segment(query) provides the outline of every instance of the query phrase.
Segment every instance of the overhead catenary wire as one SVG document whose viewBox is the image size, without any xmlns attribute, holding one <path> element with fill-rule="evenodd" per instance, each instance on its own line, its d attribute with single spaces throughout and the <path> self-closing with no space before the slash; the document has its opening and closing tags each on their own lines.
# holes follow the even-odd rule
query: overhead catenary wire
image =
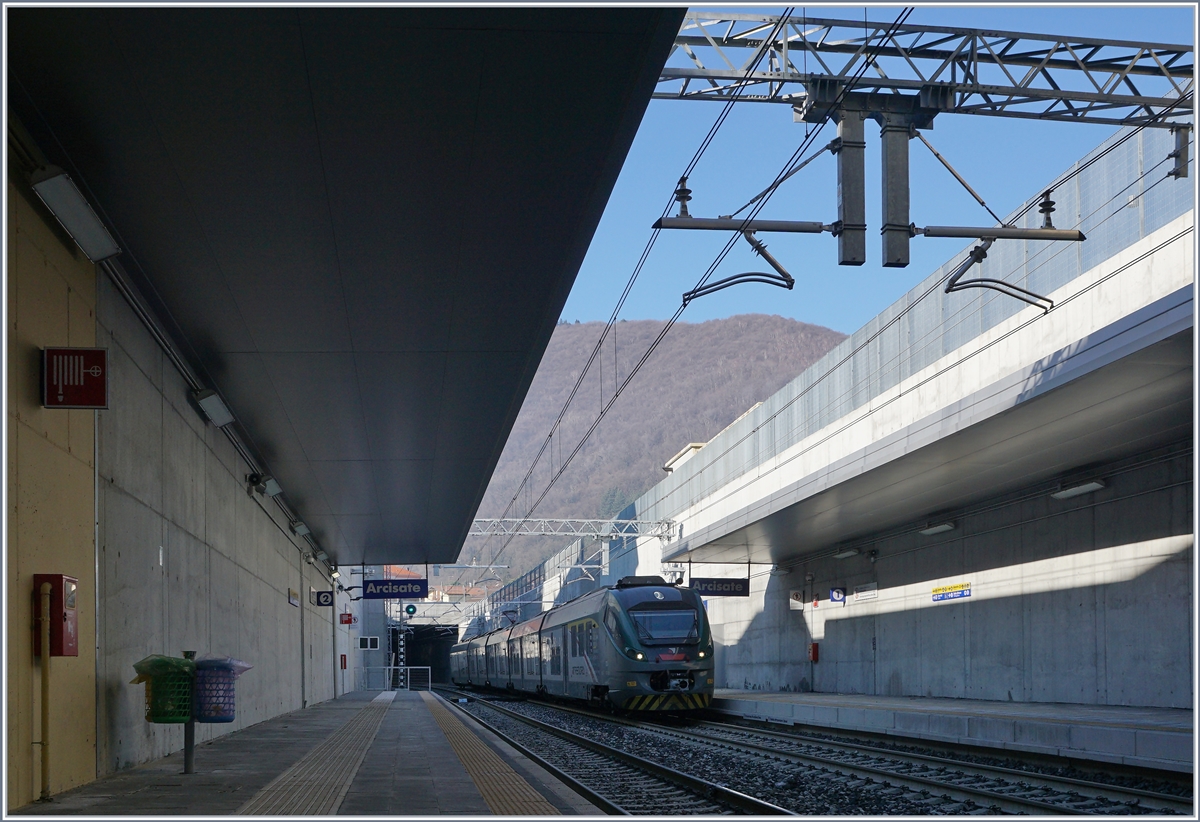
<svg viewBox="0 0 1200 822">
<path fill-rule="evenodd" d="M 625 380 L 621 383 L 621 387 L 603 407 L 601 412 L 575 447 L 562 462 L 558 471 L 551 482 L 527 511 L 525 516 L 529 516 L 544 499 L 555 483 L 586 443 L 617 399 L 673 327 L 688 305 L 684 304 L 679 306 L 644 354 L 639 359 Z M 811 145 L 852 86 L 853 82 L 845 85 L 835 98 L 827 104 L 817 128 L 803 140 L 798 148 L 783 166 L 765 195 L 758 201 L 753 210 L 743 221 L 743 226 L 754 218 L 768 202 L 782 180 L 797 161 Z M 696 286 L 697 289 L 702 287 L 728 255 L 741 235 L 741 230 L 732 233 L 730 239 L 702 276 Z M 876 50 L 881 49 L 894 30 L 901 26 L 913 12 L 913 7 L 905 7 L 879 41 Z M 868 54 L 856 74 L 854 79 L 861 77 L 873 63 L 873 56 Z M 766 38 L 764 42 L 773 39 L 776 28 L 786 25 L 792 11 L 790 8 L 777 22 L 770 37 Z M 512 540 L 511 535 L 497 552 L 493 561 L 505 550 Z M 867 47 L 868 41 L 864 41 L 864 50 L 871 51 Z M 672 204 L 668 203 L 664 216 Z M 649 253 L 649 245 L 642 259 Z M 760 51 L 758 56 L 760 60 L 764 52 Z M 566 405 L 559 419 L 565 413 Z M 652 237 L 658 236 L 656 230 Z M 693 162 L 688 168 L 695 167 Z M 577 386 L 582 380 L 582 373 Z"/>
<path fill-rule="evenodd" d="M 773 420 L 780 413 L 800 399 L 802 395 L 813 389 L 828 376 L 833 373 L 863 349 L 863 347 L 878 337 L 941 286 L 949 275 L 940 278 L 935 282 L 904 309 L 890 322 L 870 337 L 861 345 L 833 366 L 812 385 L 806 388 L 803 393 L 792 399 L 768 419 Z M 1138 134 L 1152 123 L 1148 122 L 1135 127 L 1128 133 L 1116 141 L 1056 179 L 1053 186 L 1057 187 L 1069 182 L 1095 163 Z M 620 391 L 616 392 L 604 409 L 605 414 L 635 374 L 648 359 L 654 350 L 677 320 L 685 306 L 681 306 L 658 335 L 645 354 L 639 359 L 638 363 L 622 383 Z M 1080 218 L 1077 225 L 1082 225 L 1085 221 L 1101 211 L 1130 188 L 1147 178 L 1156 169 L 1166 162 L 1166 158 L 1150 167 L 1141 175 L 1088 214 Z M 1028 263 L 1051 248 L 1051 246 L 1047 246 L 1035 251 L 1025 264 L 1027 276 L 1047 264 L 1061 254 L 1066 252 L 1068 248 L 1060 248 L 1032 269 L 1028 269 Z M 596 428 L 602 419 L 598 418 L 589 429 L 580 442 L 571 453 L 566 460 L 561 460 L 559 471 L 553 476 L 556 481 L 572 458 L 580 451 L 590 435 Z M 1035 196 L 1012 220 L 1013 224 L 1023 215 L 1039 203 L 1039 198 Z M 1143 197 L 1168 177 L 1163 177 L 1141 191 L 1136 197 Z M 718 459 L 741 443 L 745 441 L 746 437 L 743 437 L 716 458 Z M 802 144 L 802 146 L 784 168 L 787 169 L 797 156 L 805 150 L 806 146 Z M 1117 212 L 1112 213 L 1099 222 L 1093 228 L 1102 225 L 1115 216 Z M 534 508 L 543 500 L 551 488 L 548 487 L 534 504 Z M 1159 117 L 1166 116 L 1179 101 L 1160 113 Z M 1080 295 L 1077 293 L 1066 298 L 1062 301 L 1063 305 Z M 1041 318 L 1040 316 L 1022 323 L 1021 328 Z M 828 110 L 820 123 L 822 127 L 828 119 Z M 794 171 L 781 171 L 781 175 L 786 174 L 790 177 Z M 707 278 L 715 266 L 711 266 L 702 282 Z M 765 191 L 772 191 L 779 186 L 775 184 Z M 819 127 L 812 135 L 813 139 L 818 135 Z M 663 500 L 659 499 L 650 504 L 655 505 Z M 996 222 L 1003 224 L 1002 220 L 997 217 Z M 753 219 L 753 214 L 746 219 Z M 1170 242 L 1179 238 L 1172 238 Z M 899 21 L 892 25 L 898 25 Z M 988 207 L 981 202 L 986 209 Z M 1090 286 L 1082 290 L 1088 290 Z M 744 210 L 746 206 L 738 211 Z M 732 240 L 729 247 L 733 245 Z M 989 207 L 988 212 L 992 213 Z M 993 213 L 993 217 L 997 216 Z M 960 319 L 960 323 L 964 320 Z"/>
<path fill-rule="evenodd" d="M 794 398 L 764 421 L 764 424 L 772 420 L 810 391 L 815 389 L 816 385 L 849 361 L 868 344 L 882 334 L 885 329 L 880 329 L 879 333 L 874 335 L 853 351 L 844 357 L 827 372 L 798 396 Z M 1079 224 L 1100 212 L 1117 200 L 1130 188 L 1151 176 L 1155 170 L 1167 162 L 1166 158 L 1150 167 L 1137 178 L 1080 219 Z M 902 316 L 937 289 L 945 281 L 944 277 L 939 279 L 915 301 L 900 314 Z M 727 447 L 721 454 L 717 455 L 714 459 L 719 460 L 743 444 L 754 432 L 752 431 Z M 1064 305 L 1072 301 L 1086 291 L 1096 286 L 1098 284 L 1089 284 L 1076 293 L 1065 298 L 1060 304 Z M 1066 246 L 1061 248 L 1029 272 L 1030 273 L 1047 264 L 1059 255 L 1069 250 Z M 1143 197 L 1168 178 L 1162 177 L 1143 190 L 1137 197 Z M 1038 316 L 1025 321 L 1017 328 L 1005 335 L 1007 337 L 1042 317 Z M 1096 227 L 1103 224 L 1117 215 L 1118 212 L 1114 211 L 1098 223 Z M 956 362 L 947 365 L 937 373 L 939 374 L 950 368 L 956 367 L 962 362 Z M 928 332 L 921 340 L 933 336 L 933 332 Z M 655 505 L 663 501 L 661 497 L 650 504 Z M 927 378 L 924 383 L 938 375 L 934 374 Z M 1174 237 L 1166 242 L 1174 242 L 1179 237 Z M 880 408 L 876 408 L 869 413 L 876 413 Z M 849 392 L 853 392 L 856 387 L 850 387 Z M 958 322 L 964 322 L 966 318 L 960 318 Z M 702 494 L 709 493 L 709 489 L 705 489 Z M 889 326 L 902 317 L 897 317 Z M 830 436 L 839 432 L 835 431 Z M 1036 253 L 1041 253 L 1044 249 Z M 610 561 L 615 558 L 610 557 Z M 1010 275 L 1014 272 L 1010 271 Z"/>
<path fill-rule="evenodd" d="M 609 402 L 604 407 L 605 413 L 610 408 L 620 394 L 628 384 L 630 379 L 641 367 L 649 357 L 657 346 L 662 340 L 670 329 L 678 319 L 683 307 L 681 307 L 670 320 L 651 345 L 648 351 L 639 359 L 638 363 L 633 370 L 621 384 L 621 391 L 616 392 Z M 1097 155 L 1091 158 L 1062 177 L 1055 181 L 1055 185 L 1061 185 L 1068 181 L 1079 174 L 1102 157 L 1116 148 L 1148 125 L 1149 124 L 1142 124 L 1135 128 L 1133 132 L 1125 136 L 1117 143 L 1107 147 Z M 600 422 L 600 418 L 598 418 L 589 429 L 580 442 L 566 459 L 561 460 L 559 469 L 554 476 L 555 481 L 560 476 L 562 472 L 573 458 L 579 451 Z M 785 175 L 789 177 L 799 169 L 793 169 L 789 167 L 795 160 L 808 146 L 802 144 L 801 148 L 797 152 L 781 172 L 780 177 Z M 703 283 L 716 267 L 728 252 L 734 243 L 731 241 L 714 262 L 700 282 Z M 905 314 L 924 299 L 941 284 L 941 279 L 936 283 L 932 287 L 924 293 L 906 309 L 901 314 Z M 840 95 L 839 99 L 834 101 L 826 112 L 821 122 L 822 127 L 828 119 L 829 111 L 840 102 Z M 550 489 L 548 486 L 547 488 L 533 505 L 534 509 L 543 500 Z M 1038 205 L 1036 199 L 1020 213 L 1025 214 L 1033 205 Z M 902 14 L 901 18 L 894 26 L 899 24 L 908 15 Z M 773 191 L 778 185 L 776 183 L 765 191 Z M 1166 115 L 1170 111 L 1170 107 L 1162 112 L 1160 116 Z M 871 62 L 869 58 L 864 64 L 870 66 Z M 753 213 L 746 219 L 753 219 Z M 745 210 L 746 206 L 739 210 L 739 212 Z M 996 216 L 989 207 L 989 212 Z M 996 222 L 1003 222 L 998 217 Z M 1149 189 L 1142 192 L 1143 196 Z M 1042 253 L 1043 249 L 1035 253 Z M 850 355 L 853 356 L 853 353 L 857 353 L 858 349 Z M 816 132 L 812 135 L 815 139 Z M 986 209 L 986 203 L 982 203 Z M 736 235 L 732 239 L 736 240 Z M 888 323 L 889 327 L 893 323 Z M 836 365 L 832 370 L 836 370 Z M 880 329 L 881 332 L 885 329 Z M 966 187 L 970 190 L 969 186 Z M 979 199 L 976 194 L 976 198 Z M 876 336 L 875 334 L 872 339 Z"/>
<path fill-rule="evenodd" d="M 581 372 L 524 477 L 506 508 L 502 518 L 507 518 L 517 500 L 530 481 L 539 462 L 561 424 L 572 402 L 578 393 L 594 361 L 601 356 L 605 339 L 610 333 L 660 234 L 660 229 L 653 230 L 626 284 L 608 321 Z M 756 70 L 762 59 L 767 53 L 777 33 L 786 27 L 786 21 L 794 9 L 789 8 L 772 29 L 748 64 L 742 83 L 737 85 L 684 170 L 682 177 L 689 177 L 706 152 L 740 96 L 746 88 L 746 83 Z M 664 207 L 660 218 L 667 215 L 675 201 L 673 194 Z M 601 416 L 604 412 L 603 397 L 603 381 L 601 378 Z M 496 557 L 503 551 L 511 541 L 512 537 L 498 550 Z M 536 504 L 527 509 L 526 517 L 531 513 Z M 479 550 L 483 552 L 487 546 L 486 540 Z M 614 358 L 614 380 L 617 371 Z"/>
<path fill-rule="evenodd" d="M 831 376 L 865 349 L 865 347 L 878 338 L 945 282 L 948 276 L 936 280 L 912 302 L 898 313 L 895 317 L 834 364 L 822 375 L 760 423 L 759 427 L 773 421 L 789 408 L 819 386 L 823 381 Z M 1102 210 L 1121 197 L 1129 188 L 1146 179 L 1159 167 L 1165 163 L 1166 158 L 1147 170 L 1124 188 L 1113 195 L 1078 222 L 1081 223 Z M 718 461 L 746 442 L 758 429 L 749 432 L 734 442 L 730 443 L 725 450 L 713 457 L 713 461 Z M 1027 273 L 1032 273 L 1047 264 L 1059 255 L 1068 251 L 1069 247 L 1062 247 Z M 1080 294 L 1094 286 L 1090 284 L 1076 294 L 1069 295 L 1060 302 L 1060 306 L 1072 301 Z M 1168 177 L 1162 177 L 1143 190 L 1137 197 L 1143 197 Z M 919 343 L 934 339 L 935 331 L 930 331 L 915 342 Z M 1094 226 L 1098 227 L 1117 215 L 1120 211 L 1115 211 Z M 855 391 L 858 386 L 851 386 L 845 393 L 834 399 L 841 399 Z M 1017 330 L 1039 319 L 1045 315 L 1038 315 L 1023 323 Z M 661 497 L 650 503 L 650 507 L 661 503 L 666 497 Z M 699 493 L 703 495 L 711 492 L 712 489 L 703 489 Z M 956 367 L 959 363 L 947 364 L 946 368 Z M 875 413 L 884 406 L 873 408 L 870 413 Z M 962 317 L 955 325 L 966 321 L 967 317 Z M 699 474 L 685 481 L 689 482 L 693 479 L 699 479 Z M 1034 256 L 1041 253 L 1047 249 L 1040 249 Z M 794 433 L 794 429 L 787 434 L 788 437 Z M 1171 242 L 1179 238 L 1175 237 L 1166 242 Z M 947 330 L 942 326 L 943 333 Z M 951 330 L 956 326 L 951 326 Z"/>
</svg>

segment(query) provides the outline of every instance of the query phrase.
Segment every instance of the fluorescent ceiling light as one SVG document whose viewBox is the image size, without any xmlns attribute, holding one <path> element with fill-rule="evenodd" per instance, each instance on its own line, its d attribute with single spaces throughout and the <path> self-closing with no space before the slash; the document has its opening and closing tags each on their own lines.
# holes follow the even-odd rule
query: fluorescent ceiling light
<svg viewBox="0 0 1200 822">
<path fill-rule="evenodd" d="M 119 254 L 121 250 L 82 194 L 68 175 L 57 167 L 50 166 L 39 170 L 32 175 L 31 182 L 33 188 L 43 202 L 91 261 L 97 262 Z"/>
<path fill-rule="evenodd" d="M 935 524 L 931 523 L 925 528 L 918 532 L 923 535 L 933 535 L 949 531 L 955 529 L 955 523 L 950 521 Z"/>
<path fill-rule="evenodd" d="M 218 427 L 222 427 L 234 421 L 234 417 L 215 390 L 211 389 L 203 389 L 194 393 L 193 397 L 214 425 Z"/>
<path fill-rule="evenodd" d="M 843 559 L 858 555 L 860 553 L 858 548 L 846 548 L 839 551 L 833 555 L 833 559 Z"/>
<path fill-rule="evenodd" d="M 310 530 L 307 525 L 300 521 L 291 524 L 291 531 L 297 536 L 304 536 L 309 534 Z M 316 554 L 318 559 L 325 559 L 327 555 L 322 550 Z"/>
<path fill-rule="evenodd" d="M 1107 486 L 1102 480 L 1096 479 L 1077 485 L 1066 487 L 1059 486 L 1059 490 L 1050 494 L 1051 497 L 1057 499 L 1067 499 L 1099 490 Z"/>
</svg>

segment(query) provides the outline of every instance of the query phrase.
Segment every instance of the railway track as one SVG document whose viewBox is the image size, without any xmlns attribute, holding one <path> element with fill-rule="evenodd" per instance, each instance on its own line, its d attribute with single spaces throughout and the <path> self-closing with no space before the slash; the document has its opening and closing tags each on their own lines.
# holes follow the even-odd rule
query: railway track
<svg viewBox="0 0 1200 822">
<path fill-rule="evenodd" d="M 685 762 L 693 774 L 798 813 L 861 812 L 911 813 L 962 814 L 1003 813 L 1071 815 L 1192 814 L 1192 799 L 1147 790 L 1011 768 L 972 763 L 946 757 L 884 749 L 876 746 L 708 721 L 687 721 L 685 726 L 622 718 L 564 706 L 530 703 L 515 709 L 523 715 L 535 713 L 553 725 L 568 724 L 577 735 L 610 739 L 614 733 L 604 728 L 620 728 L 620 747 L 677 768 Z M 824 796 L 836 796 L 834 803 L 823 808 Z M 655 749 L 667 752 L 656 757 Z"/>
<path fill-rule="evenodd" d="M 694 723 L 693 727 L 701 730 L 705 738 L 766 748 L 792 750 L 798 753 L 815 753 L 831 763 L 874 766 L 885 772 L 912 779 L 930 780 L 960 788 L 985 791 L 1002 797 L 1023 794 L 1037 798 L 1050 810 L 1061 806 L 1074 809 L 1066 812 L 1116 814 L 1141 813 L 1172 814 L 1193 814 L 1192 798 L 1107 783 L 1000 766 L 974 763 L 947 757 L 894 750 L 862 743 L 831 740 L 794 733 L 780 732 L 706 720 Z"/>
<path fill-rule="evenodd" d="M 791 815 L 787 810 L 719 785 L 700 779 L 544 722 L 491 701 L 475 699 L 466 706 L 456 702 L 451 703 L 563 780 L 607 813 L 622 815 Z"/>
</svg>

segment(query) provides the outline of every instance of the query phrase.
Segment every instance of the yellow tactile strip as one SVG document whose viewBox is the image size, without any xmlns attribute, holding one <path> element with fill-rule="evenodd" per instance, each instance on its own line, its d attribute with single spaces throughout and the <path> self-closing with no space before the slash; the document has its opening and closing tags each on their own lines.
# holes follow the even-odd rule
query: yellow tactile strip
<svg viewBox="0 0 1200 822">
<path fill-rule="evenodd" d="M 442 704 L 438 698 L 429 692 L 422 691 L 421 696 L 461 762 L 493 813 L 501 816 L 524 815 L 559 815 L 559 811 L 544 798 Z"/>
<path fill-rule="evenodd" d="M 375 736 L 387 710 L 394 699 L 396 693 L 388 691 L 380 694 L 350 720 L 291 767 L 273 780 L 234 813 L 240 815 L 333 815 L 341 804 Z"/>
</svg>

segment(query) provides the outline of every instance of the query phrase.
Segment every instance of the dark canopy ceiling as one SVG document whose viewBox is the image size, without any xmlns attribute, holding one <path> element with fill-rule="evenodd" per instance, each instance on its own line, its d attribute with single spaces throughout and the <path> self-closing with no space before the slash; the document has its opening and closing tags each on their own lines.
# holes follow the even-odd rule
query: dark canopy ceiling
<svg viewBox="0 0 1200 822">
<path fill-rule="evenodd" d="M 454 561 L 593 234 L 684 11 L 643 9 L 165 8 L 9 8 L 9 103 L 50 159 L 80 179 L 126 251 L 120 259 L 198 368 L 228 400 L 244 438 L 280 482 L 290 503 L 337 563 Z"/>
</svg>

